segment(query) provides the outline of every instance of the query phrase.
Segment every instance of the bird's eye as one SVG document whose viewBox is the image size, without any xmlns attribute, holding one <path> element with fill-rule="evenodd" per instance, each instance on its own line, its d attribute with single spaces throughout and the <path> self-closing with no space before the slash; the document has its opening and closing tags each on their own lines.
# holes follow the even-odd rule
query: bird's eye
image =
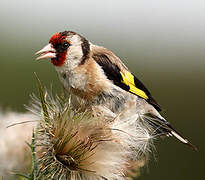
<svg viewBox="0 0 205 180">
<path fill-rule="evenodd" d="M 70 44 L 68 42 L 64 42 L 63 44 L 63 48 L 65 48 L 69 47 Z"/>
</svg>

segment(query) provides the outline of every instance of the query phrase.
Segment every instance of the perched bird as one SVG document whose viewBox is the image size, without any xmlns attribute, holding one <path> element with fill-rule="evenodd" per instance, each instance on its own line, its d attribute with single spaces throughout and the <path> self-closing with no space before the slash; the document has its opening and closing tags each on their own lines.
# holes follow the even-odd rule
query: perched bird
<svg viewBox="0 0 205 180">
<path fill-rule="evenodd" d="M 153 127 L 156 135 L 174 136 L 183 143 L 188 145 L 194 149 L 196 149 L 193 145 L 172 127 L 169 122 L 164 119 L 160 114 L 161 108 L 160 106 L 153 97 L 150 92 L 139 79 L 135 77 L 116 55 L 109 50 L 103 47 L 95 45 L 90 42 L 82 36 L 72 31 L 64 31 L 53 35 L 50 39 L 48 45 L 36 53 L 41 55 L 36 59 L 38 60 L 47 58 L 51 58 L 51 61 L 57 72 L 60 80 L 66 90 L 76 96 L 77 98 L 82 100 L 87 107 L 98 107 L 103 109 L 103 113 L 115 116 L 127 108 L 135 106 L 135 112 L 138 113 L 149 126 Z"/>
</svg>

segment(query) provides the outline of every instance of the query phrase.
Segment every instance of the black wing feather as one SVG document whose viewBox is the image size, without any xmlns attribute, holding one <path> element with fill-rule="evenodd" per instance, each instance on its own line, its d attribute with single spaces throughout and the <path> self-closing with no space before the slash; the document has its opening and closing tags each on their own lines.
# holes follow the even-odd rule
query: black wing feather
<svg viewBox="0 0 205 180">
<path fill-rule="evenodd" d="M 130 87 L 122 82 L 123 80 L 122 76 L 120 72 L 120 68 L 115 64 L 111 62 L 107 55 L 103 54 L 94 54 L 93 57 L 96 62 L 101 66 L 104 71 L 104 72 L 108 79 L 113 81 L 114 84 L 131 93 L 133 94 L 135 94 L 129 91 Z M 143 83 L 134 76 L 134 80 L 135 86 L 145 92 L 148 97 L 147 101 L 151 104 L 159 111 L 161 111 L 161 107 L 160 106 L 151 95 L 151 94 L 147 88 L 145 87 Z"/>
</svg>

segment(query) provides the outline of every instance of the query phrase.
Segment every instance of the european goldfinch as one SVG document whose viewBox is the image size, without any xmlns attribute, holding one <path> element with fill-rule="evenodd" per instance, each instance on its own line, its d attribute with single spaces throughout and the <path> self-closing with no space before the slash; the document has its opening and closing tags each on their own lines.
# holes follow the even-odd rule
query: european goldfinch
<svg viewBox="0 0 205 180">
<path fill-rule="evenodd" d="M 53 35 L 50 39 L 48 45 L 36 53 L 41 55 L 36 59 L 38 60 L 47 58 L 51 58 L 51 61 L 57 71 L 59 78 L 65 89 L 83 101 L 86 107 L 99 107 L 103 109 L 103 113 L 108 112 L 114 116 L 115 116 L 127 108 L 134 107 L 137 113 L 142 117 L 143 121 L 154 129 L 156 135 L 161 135 L 174 136 L 183 143 L 188 145 L 195 149 L 195 147 L 186 139 L 175 130 L 158 112 L 162 110 L 160 106 L 152 96 L 150 92 L 139 79 L 135 77 L 116 55 L 108 49 L 93 44 L 77 33 L 70 31 L 64 31 Z"/>
</svg>

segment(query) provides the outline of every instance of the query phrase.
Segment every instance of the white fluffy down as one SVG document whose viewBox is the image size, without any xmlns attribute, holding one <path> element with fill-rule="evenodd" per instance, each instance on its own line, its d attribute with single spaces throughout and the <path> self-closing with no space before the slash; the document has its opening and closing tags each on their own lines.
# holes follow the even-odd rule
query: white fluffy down
<svg viewBox="0 0 205 180">
<path fill-rule="evenodd" d="M 2 113 L 4 112 L 0 111 L 0 177 L 2 177 L 6 179 L 10 176 L 12 171 L 15 172 L 23 169 L 29 165 L 30 163 L 30 154 L 29 156 L 30 150 L 26 144 L 25 141 L 30 142 L 31 140 L 32 130 L 35 126 L 35 122 L 24 123 L 22 124 L 17 124 L 19 123 L 27 121 L 35 121 L 36 119 L 34 115 L 30 113 L 24 113 L 8 112 Z M 11 125 L 15 126 L 7 127 Z M 16 125 L 13 124 L 17 123 Z"/>
</svg>

